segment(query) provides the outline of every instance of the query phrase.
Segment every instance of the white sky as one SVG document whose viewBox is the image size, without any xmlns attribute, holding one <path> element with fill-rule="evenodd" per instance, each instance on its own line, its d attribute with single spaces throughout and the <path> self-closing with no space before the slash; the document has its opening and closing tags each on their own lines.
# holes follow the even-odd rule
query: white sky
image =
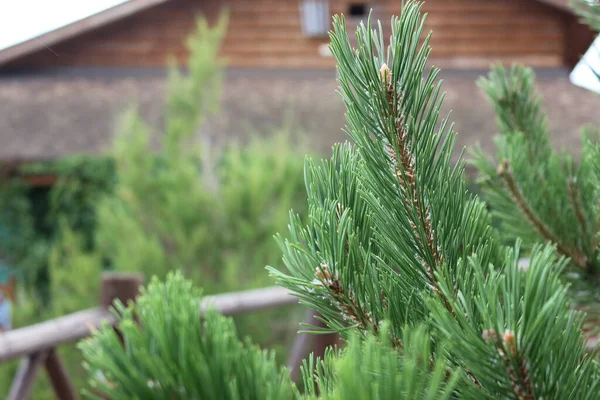
<svg viewBox="0 0 600 400">
<path fill-rule="evenodd" d="M 84 18 L 129 0 L 0 0 L 0 50 L 4 49 Z"/>
</svg>

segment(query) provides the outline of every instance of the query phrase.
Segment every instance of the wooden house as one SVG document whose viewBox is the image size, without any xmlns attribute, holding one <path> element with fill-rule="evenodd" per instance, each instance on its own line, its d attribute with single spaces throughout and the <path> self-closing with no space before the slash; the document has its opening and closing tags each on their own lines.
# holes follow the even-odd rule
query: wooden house
<svg viewBox="0 0 600 400">
<path fill-rule="evenodd" d="M 163 67 L 168 55 L 173 54 L 183 60 L 186 54 L 184 39 L 192 31 L 196 15 L 204 15 L 211 19 L 221 10 L 228 9 L 230 16 L 230 25 L 223 49 L 231 67 L 304 69 L 309 68 L 331 68 L 335 64 L 325 47 L 332 14 L 345 14 L 349 26 L 356 26 L 373 9 L 373 17 L 388 25 L 391 16 L 400 12 L 402 0 L 129 0 L 61 27 L 0 50 L 0 71 L 16 71 L 62 67 Z M 427 27 L 434 31 L 432 61 L 443 67 L 472 68 L 486 67 L 493 61 L 522 62 L 535 67 L 555 67 L 572 66 L 593 40 L 593 34 L 580 24 L 568 7 L 568 0 L 427 0 L 423 9 L 429 13 Z"/>
<path fill-rule="evenodd" d="M 185 38 L 192 32 L 197 17 L 203 15 L 212 21 L 223 9 L 229 12 L 229 29 L 221 50 L 228 60 L 227 81 L 224 90 L 223 118 L 210 130 L 219 142 L 246 131 L 247 125 L 262 132 L 282 123 L 284 107 L 294 110 L 298 124 L 318 149 L 328 150 L 332 142 L 343 140 L 343 107 L 337 96 L 333 70 L 335 62 L 327 50 L 328 36 L 332 14 L 344 14 L 350 31 L 372 11 L 373 17 L 389 27 L 390 17 L 401 12 L 402 0 L 96 0 L 80 4 L 94 5 L 109 2 L 114 5 L 83 14 L 69 21 L 57 22 L 3 46 L 0 39 L 0 175 L 14 171 L 17 164 L 27 161 L 47 160 L 74 153 L 98 153 L 107 149 L 115 131 L 114 120 L 130 100 L 140 104 L 141 114 L 160 130 L 165 63 L 170 54 L 183 63 L 186 57 Z M 428 13 L 427 28 L 433 32 L 431 61 L 444 69 L 447 95 L 445 111 L 451 109 L 459 133 L 459 147 L 480 140 L 485 147 L 491 147 L 491 138 L 495 132 L 494 117 L 474 82 L 492 62 L 521 62 L 536 68 L 546 78 L 542 83 L 542 93 L 553 93 L 548 97 L 554 134 L 561 145 L 573 143 L 582 118 L 593 119 L 598 105 L 595 96 L 568 83 L 568 71 L 593 42 L 594 34 L 579 22 L 568 6 L 568 0 L 425 0 L 423 9 Z M 54 177 L 29 177 L 35 186 L 53 185 Z M 571 103 L 581 99 L 581 105 L 574 110 Z"/>
</svg>

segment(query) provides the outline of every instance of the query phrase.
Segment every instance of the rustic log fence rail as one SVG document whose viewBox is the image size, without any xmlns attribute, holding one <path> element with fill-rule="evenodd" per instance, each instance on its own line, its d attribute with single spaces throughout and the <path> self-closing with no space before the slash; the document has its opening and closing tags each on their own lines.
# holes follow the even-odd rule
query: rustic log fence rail
<svg viewBox="0 0 600 400">
<path fill-rule="evenodd" d="M 26 327 L 0 333 L 0 363 L 22 358 L 20 366 L 14 378 L 7 400 L 28 400 L 40 368 L 45 368 L 57 399 L 66 400 L 79 399 L 78 391 L 74 386 L 67 371 L 55 350 L 60 345 L 77 341 L 89 336 L 93 330 L 106 323 L 115 327 L 116 320 L 108 308 L 117 299 L 126 302 L 135 299 L 143 282 L 142 276 L 135 274 L 109 273 L 102 277 L 100 307 L 78 312 Z M 270 287 L 261 289 L 250 290 L 204 297 L 199 304 L 199 317 L 210 306 L 226 316 L 232 316 L 246 313 L 298 304 L 298 299 L 282 287 Z M 306 335 L 298 335 L 287 364 L 293 375 L 297 377 L 301 361 L 311 348 L 321 355 L 326 347 L 337 343 L 337 337 L 333 335 L 315 335 L 309 339 Z M 309 312 L 307 319 L 318 324 L 313 312 Z"/>
</svg>

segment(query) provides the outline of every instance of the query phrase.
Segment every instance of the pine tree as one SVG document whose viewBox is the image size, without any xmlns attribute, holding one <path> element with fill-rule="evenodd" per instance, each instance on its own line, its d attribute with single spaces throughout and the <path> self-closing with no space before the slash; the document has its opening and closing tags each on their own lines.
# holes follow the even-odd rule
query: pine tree
<svg viewBox="0 0 600 400">
<path fill-rule="evenodd" d="M 304 391 L 300 391 L 255 348 L 229 340 L 233 327 L 211 312 L 199 323 L 194 295 L 177 276 L 170 276 L 165 284 L 153 283 L 135 306 L 118 307 L 125 338 L 124 350 L 113 331 L 106 327 L 83 346 L 95 384 L 99 371 L 106 377 L 101 390 L 112 398 L 191 398 L 464 399 L 596 399 L 600 397 L 600 367 L 596 353 L 588 352 L 582 332 L 584 314 L 571 309 L 570 300 L 559 278 L 568 261 L 550 243 L 531 246 L 529 269 L 519 269 L 522 241 L 510 246 L 502 245 L 484 203 L 466 191 L 464 162 L 451 163 L 455 133 L 447 119 L 438 120 L 443 97 L 436 67 L 428 70 L 429 36 L 422 40 L 424 22 L 420 3 L 410 1 L 403 8 L 400 18 L 393 18 L 389 47 L 385 46 L 383 32 L 361 25 L 356 32 L 357 49 L 351 48 L 343 17 L 335 17 L 330 47 L 338 63 L 340 93 L 347 108 L 347 131 L 352 143 L 336 146 L 330 160 L 306 162 L 305 173 L 310 217 L 305 224 L 292 213 L 289 235 L 279 237 L 287 272 L 269 268 L 278 281 L 297 295 L 304 303 L 320 313 L 330 332 L 338 332 L 347 340 L 345 349 L 331 349 L 323 360 L 308 359 L 304 368 Z M 138 313 L 143 329 L 134 325 L 132 312 Z"/>
<path fill-rule="evenodd" d="M 496 113 L 500 136 L 495 138 L 496 153 L 494 158 L 489 157 L 479 148 L 475 149 L 473 163 L 479 171 L 479 179 L 484 195 L 500 225 L 504 237 L 511 242 L 521 237 L 524 250 L 529 250 L 540 241 L 554 244 L 558 252 L 571 260 L 563 274 L 563 279 L 570 284 L 570 295 L 574 298 L 577 307 L 587 312 L 589 316 L 586 326 L 594 335 L 600 331 L 600 255 L 599 249 L 600 217 L 597 206 L 600 200 L 597 183 L 594 177 L 594 172 L 600 159 L 595 156 L 594 150 L 599 137 L 597 128 L 589 126 L 582 130 L 582 152 L 579 160 L 568 154 L 556 151 L 552 146 L 548 121 L 540 96 L 536 90 L 535 74 L 531 68 L 514 64 L 509 70 L 499 65 L 493 68 L 487 77 L 479 80 L 479 86 L 486 94 Z M 575 9 L 588 24 L 596 29 L 600 29 L 600 6 L 587 0 L 573 1 Z"/>
</svg>

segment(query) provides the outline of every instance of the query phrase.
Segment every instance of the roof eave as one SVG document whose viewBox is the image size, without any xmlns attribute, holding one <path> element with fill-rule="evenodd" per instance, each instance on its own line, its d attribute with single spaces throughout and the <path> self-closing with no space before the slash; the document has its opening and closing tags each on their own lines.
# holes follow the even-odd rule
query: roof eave
<svg viewBox="0 0 600 400">
<path fill-rule="evenodd" d="M 20 43 L 0 51 L 0 65 L 20 57 L 89 31 L 154 6 L 167 2 L 168 0 L 130 0 L 75 22 Z"/>
</svg>

